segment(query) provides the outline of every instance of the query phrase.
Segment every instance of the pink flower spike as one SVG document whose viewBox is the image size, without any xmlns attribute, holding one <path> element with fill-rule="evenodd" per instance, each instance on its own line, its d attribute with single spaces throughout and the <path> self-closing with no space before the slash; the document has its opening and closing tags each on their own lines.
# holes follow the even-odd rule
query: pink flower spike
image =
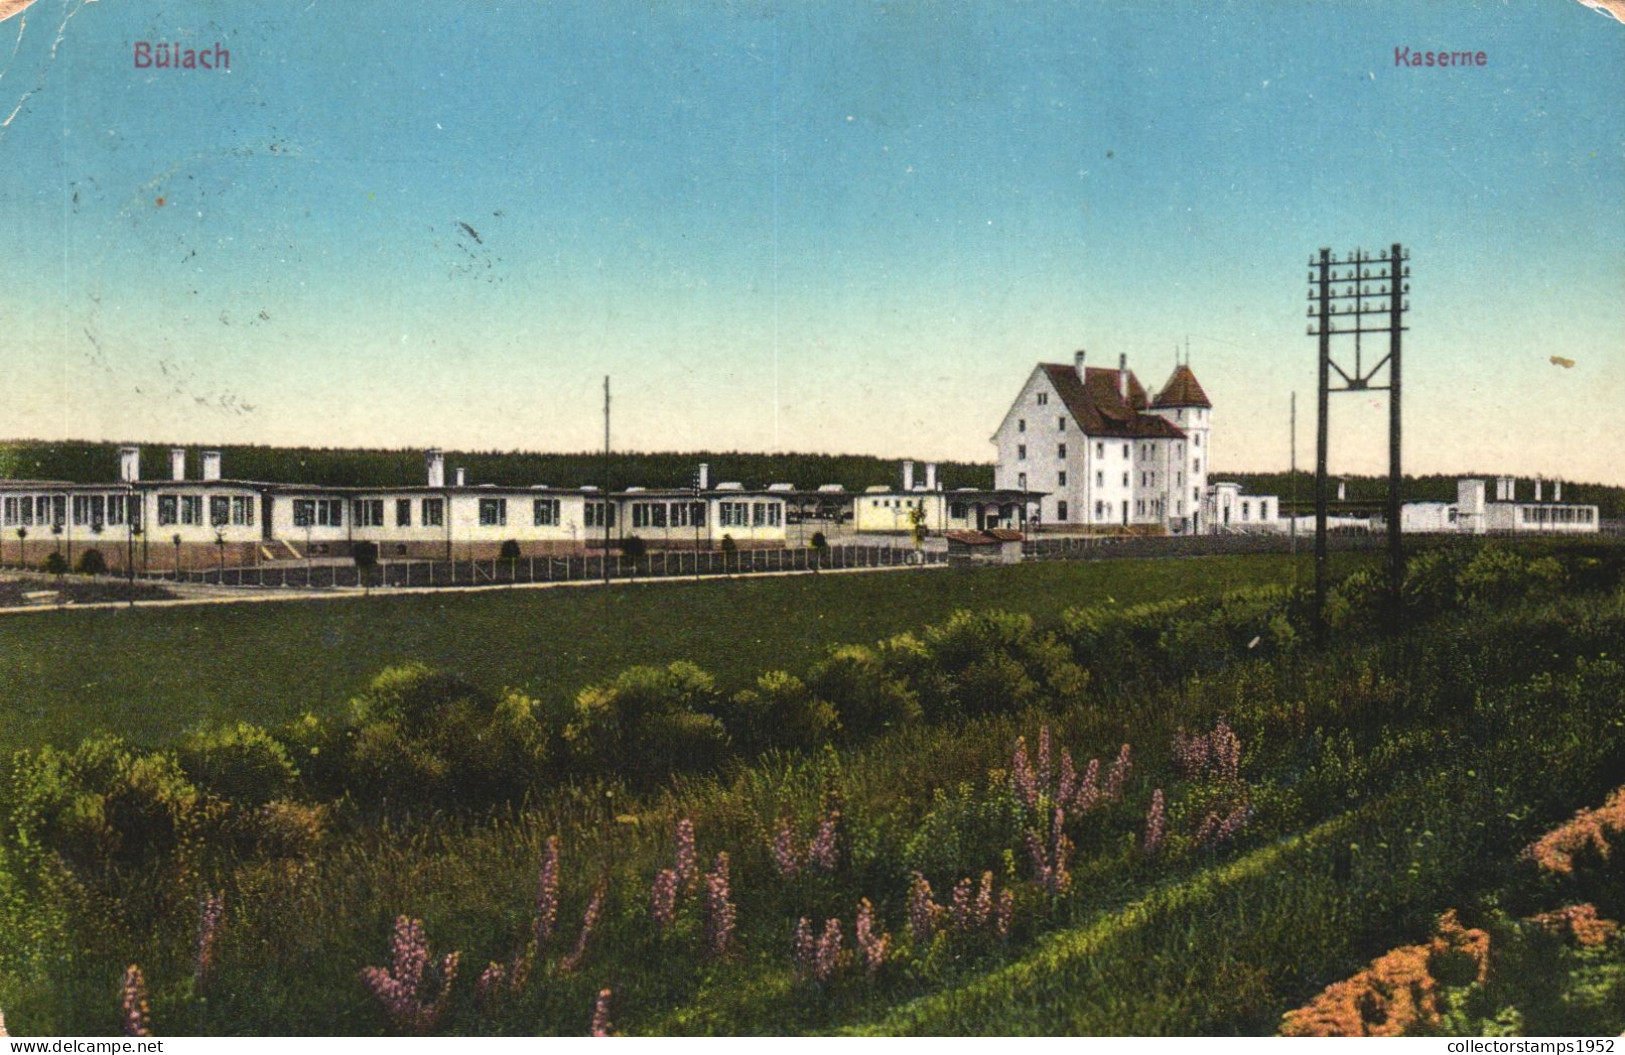
<svg viewBox="0 0 1625 1055">
<path fill-rule="evenodd" d="M 600 989 L 596 999 L 594 1013 L 590 1029 L 590 1037 L 609 1037 L 614 1035 L 613 1026 L 609 1019 L 612 990 L 608 988 Z"/>
</svg>

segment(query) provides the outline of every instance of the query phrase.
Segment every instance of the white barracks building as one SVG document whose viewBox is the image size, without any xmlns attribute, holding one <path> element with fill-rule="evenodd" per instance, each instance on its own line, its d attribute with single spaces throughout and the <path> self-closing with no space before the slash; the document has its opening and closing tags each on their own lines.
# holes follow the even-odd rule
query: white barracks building
<svg viewBox="0 0 1625 1055">
<path fill-rule="evenodd" d="M 1044 493 L 1032 502 L 1044 529 L 1194 533 L 1211 530 L 1204 508 L 1208 468 L 1212 405 L 1188 364 L 1177 365 L 1161 392 L 1151 399 L 1121 356 L 1116 369 L 1087 366 L 1085 351 L 1077 351 L 1072 364 L 1038 363 L 991 440 L 998 448 L 995 489 Z"/>
</svg>

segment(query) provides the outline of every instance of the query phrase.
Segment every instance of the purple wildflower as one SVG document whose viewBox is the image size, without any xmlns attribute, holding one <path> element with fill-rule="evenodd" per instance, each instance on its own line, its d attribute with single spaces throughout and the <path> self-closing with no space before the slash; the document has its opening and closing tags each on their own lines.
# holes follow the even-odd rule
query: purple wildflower
<svg viewBox="0 0 1625 1055">
<path fill-rule="evenodd" d="M 1210 746 L 1211 764 L 1215 778 L 1222 781 L 1232 782 L 1239 779 L 1239 769 L 1241 745 L 1238 737 L 1230 728 L 1225 720 L 1221 718 L 1217 723 L 1208 738 Z"/>
<path fill-rule="evenodd" d="M 1025 738 L 1018 735 L 1013 748 L 1010 775 L 1012 789 L 1017 799 L 1029 809 L 1036 809 L 1038 793 L 1035 777 L 1029 762 Z"/>
<path fill-rule="evenodd" d="M 808 846 L 808 867 L 827 873 L 835 872 L 838 861 L 838 848 L 837 837 L 840 814 L 839 810 L 831 810 L 821 821 L 815 837 Z"/>
<path fill-rule="evenodd" d="M 507 970 L 505 966 L 499 962 L 491 961 L 481 973 L 476 982 L 475 993 L 477 1003 L 483 1005 L 494 996 L 506 980 Z"/>
<path fill-rule="evenodd" d="M 1047 789 L 1050 783 L 1051 769 L 1052 743 L 1048 723 L 1042 725 L 1039 733 L 1035 763 L 1035 777 L 1039 787 Z"/>
<path fill-rule="evenodd" d="M 1238 803 L 1222 815 L 1216 811 L 1209 813 L 1198 828 L 1194 838 L 1197 845 L 1208 848 L 1216 848 L 1237 835 L 1251 817 L 1251 809 L 1246 803 Z"/>
<path fill-rule="evenodd" d="M 1123 743 L 1107 778 L 1104 796 L 1108 801 L 1116 802 L 1121 798 L 1124 788 L 1132 770 L 1132 752 L 1130 743 Z"/>
<path fill-rule="evenodd" d="M 1078 788 L 1078 779 L 1074 767 L 1073 760 L 1068 750 L 1063 749 L 1061 754 L 1055 800 L 1057 804 L 1064 806 L 1068 805 Z"/>
<path fill-rule="evenodd" d="M 951 895 L 948 912 L 950 925 L 953 930 L 961 932 L 969 930 L 973 924 L 974 909 L 972 903 L 972 880 L 967 877 L 956 883 Z"/>
<path fill-rule="evenodd" d="M 933 900 L 931 886 L 921 873 L 915 872 L 913 877 L 910 889 L 908 913 L 910 935 L 916 945 L 924 945 L 930 941 L 936 920 L 942 909 Z"/>
<path fill-rule="evenodd" d="M 675 871 L 679 882 L 686 888 L 693 888 L 698 880 L 698 873 L 694 827 L 691 820 L 686 817 L 679 820 L 676 828 Z"/>
<path fill-rule="evenodd" d="M 985 926 L 991 916 L 993 908 L 993 893 L 994 879 L 992 871 L 984 871 L 976 898 L 974 910 L 974 921 L 978 927 Z"/>
<path fill-rule="evenodd" d="M 736 918 L 736 908 L 731 900 L 729 858 L 725 850 L 717 854 L 713 870 L 705 876 L 706 896 L 705 909 L 707 942 L 713 955 L 723 957 L 729 952 L 734 933 Z"/>
<path fill-rule="evenodd" d="M 121 995 L 125 1036 L 150 1037 L 150 1012 L 146 986 L 142 972 L 137 965 L 131 964 L 125 970 L 121 983 Z"/>
<path fill-rule="evenodd" d="M 770 853 L 775 869 L 780 876 L 789 877 L 799 872 L 801 865 L 796 845 L 796 837 L 789 820 L 784 818 L 774 839 L 770 845 Z"/>
<path fill-rule="evenodd" d="M 669 926 L 674 922 L 676 914 L 677 886 L 677 873 L 671 869 L 664 869 L 657 874 L 653 883 L 651 893 L 651 917 L 658 926 L 662 928 Z"/>
<path fill-rule="evenodd" d="M 1092 758 L 1088 764 L 1076 790 L 1070 800 L 1069 807 L 1074 816 L 1081 815 L 1093 809 L 1100 802 L 1100 791 L 1098 786 L 1099 764 L 1098 758 Z"/>
<path fill-rule="evenodd" d="M 422 921 L 400 916 L 396 921 L 391 941 L 392 963 L 390 968 L 368 967 L 361 971 L 362 978 L 381 1005 L 392 1027 L 401 1032 L 424 1034 L 433 1028 L 448 1000 L 458 969 L 460 954 L 454 951 L 444 957 L 440 965 L 441 987 L 435 1000 L 427 1003 L 421 991 L 430 956 Z"/>
<path fill-rule="evenodd" d="M 1034 882 L 1047 889 L 1052 883 L 1052 870 L 1043 841 L 1035 830 L 1028 829 L 1026 833 L 1026 844 L 1034 874 Z"/>
<path fill-rule="evenodd" d="M 225 899 L 223 893 L 208 893 L 200 903 L 194 955 L 194 988 L 201 989 L 212 972 L 215 963 L 216 947 L 221 927 L 224 921 Z"/>
<path fill-rule="evenodd" d="M 534 927 L 534 935 L 538 949 L 543 948 L 556 928 L 559 903 L 559 838 L 555 835 L 548 838 L 539 872 L 538 889 Z"/>
<path fill-rule="evenodd" d="M 1165 818 L 1164 797 L 1163 790 L 1159 788 L 1153 791 L 1147 815 L 1144 842 L 1144 851 L 1149 856 L 1154 856 L 1160 851 L 1165 833 Z"/>
<path fill-rule="evenodd" d="M 584 960 L 590 940 L 594 933 L 601 917 L 602 904 L 605 894 L 604 886 L 600 884 L 594 891 L 584 911 L 581 929 L 575 946 L 571 953 L 559 962 L 560 973 L 572 973 Z"/>
<path fill-rule="evenodd" d="M 840 921 L 834 917 L 826 921 L 824 930 L 818 941 L 814 958 L 813 977 L 820 982 L 827 982 L 833 977 L 839 967 L 843 944 L 843 939 Z"/>
<path fill-rule="evenodd" d="M 994 911 L 994 929 L 998 936 L 1002 938 L 1008 935 L 1014 908 L 1014 892 L 1007 888 L 1000 892 Z"/>
<path fill-rule="evenodd" d="M 1074 846 L 1064 832 L 1065 810 L 1058 806 L 1053 809 L 1052 832 L 1051 893 L 1057 895 L 1063 894 L 1070 888 L 1071 878 L 1069 870 L 1069 862 Z"/>
<path fill-rule="evenodd" d="M 814 936 L 810 920 L 806 917 L 801 917 L 796 924 L 794 935 L 794 950 L 795 962 L 802 971 L 810 976 L 814 970 L 817 948 L 817 942 Z"/>
<path fill-rule="evenodd" d="M 612 990 L 608 988 L 600 989 L 597 996 L 590 1031 L 590 1037 L 609 1037 L 614 1035 L 613 1026 L 609 1018 L 609 1013 Z"/>
<path fill-rule="evenodd" d="M 877 936 L 874 931 L 874 910 L 870 901 L 865 897 L 860 903 L 855 925 L 855 941 L 863 957 L 867 972 L 871 975 L 875 974 L 883 964 L 890 946 L 890 935 L 883 933 Z"/>
</svg>

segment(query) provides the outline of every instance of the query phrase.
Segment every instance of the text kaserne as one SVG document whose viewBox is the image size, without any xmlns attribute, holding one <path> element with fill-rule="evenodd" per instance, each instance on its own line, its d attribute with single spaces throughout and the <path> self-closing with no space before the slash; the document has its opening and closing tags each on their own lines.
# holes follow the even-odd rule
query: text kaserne
<svg viewBox="0 0 1625 1055">
<path fill-rule="evenodd" d="M 1396 46 L 1394 50 L 1394 65 L 1414 67 L 1481 67 L 1487 65 L 1487 54 L 1482 51 L 1413 51 L 1408 47 Z"/>
</svg>

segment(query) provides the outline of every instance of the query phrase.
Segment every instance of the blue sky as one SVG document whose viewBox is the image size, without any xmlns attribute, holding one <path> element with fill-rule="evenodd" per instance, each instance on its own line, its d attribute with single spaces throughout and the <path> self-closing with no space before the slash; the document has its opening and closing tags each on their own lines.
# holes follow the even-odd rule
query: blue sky
<svg viewBox="0 0 1625 1055">
<path fill-rule="evenodd" d="M 850 451 L 928 458 L 990 459 L 988 437 L 1034 362 L 1068 360 L 1074 347 L 1161 384 L 1187 336 L 1195 369 L 1217 405 L 1215 465 L 1236 470 L 1285 467 L 1289 393 L 1300 392 L 1300 465 L 1312 460 L 1314 343 L 1304 335 L 1305 262 L 1316 249 L 1405 243 L 1413 252 L 1414 298 L 1406 349 L 1408 468 L 1505 471 L 1625 483 L 1616 418 L 1625 377 L 1625 27 L 1570 0 L 1489 4 L 489 3 L 374 2 L 133 4 L 40 0 L 0 35 L 0 187 L 0 343 L 9 380 L 0 394 L 0 432 L 19 436 L 583 450 L 600 441 L 600 381 L 614 376 L 618 446 Z M 1334 400 L 1334 468 L 1370 472 L 1386 465 L 1381 397 Z M 230 49 L 230 73 L 134 69 L 136 41 Z M 1396 69 L 1394 48 L 1485 51 L 1482 69 Z"/>
</svg>

